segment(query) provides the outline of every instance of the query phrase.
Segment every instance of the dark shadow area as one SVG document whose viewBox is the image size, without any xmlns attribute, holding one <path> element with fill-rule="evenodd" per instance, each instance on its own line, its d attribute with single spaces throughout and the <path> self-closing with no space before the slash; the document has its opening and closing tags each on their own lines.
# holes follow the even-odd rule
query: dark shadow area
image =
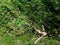
<svg viewBox="0 0 60 45">
<path fill-rule="evenodd" d="M 60 14 L 60 9 L 56 10 L 54 6 L 54 3 L 49 0 L 44 1 L 44 0 L 43 1 L 44 5 L 46 5 L 46 9 L 47 9 L 51 12 L 55 14 L 59 14 L 58 15 Z"/>
</svg>

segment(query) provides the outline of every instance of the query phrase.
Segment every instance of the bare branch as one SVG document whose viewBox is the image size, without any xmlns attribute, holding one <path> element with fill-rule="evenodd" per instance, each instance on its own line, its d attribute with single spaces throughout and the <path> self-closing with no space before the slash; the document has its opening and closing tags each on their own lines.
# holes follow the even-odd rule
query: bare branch
<svg viewBox="0 0 60 45">
<path fill-rule="evenodd" d="M 39 40 L 42 40 L 40 39 L 47 35 L 47 33 L 45 32 L 40 31 L 40 30 L 35 27 L 33 28 L 40 34 L 42 34 L 42 36 L 37 39 L 34 43 L 34 45 L 36 45 Z"/>
</svg>

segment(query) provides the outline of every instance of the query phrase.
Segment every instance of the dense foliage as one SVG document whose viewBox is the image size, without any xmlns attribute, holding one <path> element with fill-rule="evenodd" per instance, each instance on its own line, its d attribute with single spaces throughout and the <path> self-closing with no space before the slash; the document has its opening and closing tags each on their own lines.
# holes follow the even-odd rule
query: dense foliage
<svg viewBox="0 0 60 45">
<path fill-rule="evenodd" d="M 59 40 L 60 36 L 59 38 L 60 34 L 59 36 L 60 32 L 60 1 L 58 0 L 0 0 L 0 38 L 1 36 L 0 41 L 1 39 L 0 44 L 3 45 L 20 45 L 18 44 L 25 45 L 32 45 L 34 41 L 35 40 L 30 40 L 33 38 L 38 38 L 38 37 L 34 32 L 33 25 L 35 25 L 35 26 L 40 28 L 42 32 L 43 31 L 45 31 L 49 34 L 47 35 L 48 37 L 49 38 L 45 39 L 45 43 L 43 40 L 43 43 L 41 43 L 41 42 L 36 45 L 42 44 L 41 45 L 57 45 L 55 44 L 60 45 L 59 41 L 60 43 L 60 41 L 54 40 L 57 39 Z M 44 25 L 45 30 L 42 29 L 42 25 Z M 51 35 L 52 39 L 50 37 Z"/>
</svg>

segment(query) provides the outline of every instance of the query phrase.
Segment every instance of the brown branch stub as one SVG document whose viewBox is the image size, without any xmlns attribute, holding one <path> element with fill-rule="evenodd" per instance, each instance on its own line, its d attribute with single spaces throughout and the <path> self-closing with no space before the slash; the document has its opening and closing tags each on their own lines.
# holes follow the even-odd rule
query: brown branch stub
<svg viewBox="0 0 60 45">
<path fill-rule="evenodd" d="M 47 34 L 46 32 L 43 32 L 39 29 L 35 27 L 34 26 L 35 31 L 40 34 L 44 35 L 48 35 Z"/>
</svg>

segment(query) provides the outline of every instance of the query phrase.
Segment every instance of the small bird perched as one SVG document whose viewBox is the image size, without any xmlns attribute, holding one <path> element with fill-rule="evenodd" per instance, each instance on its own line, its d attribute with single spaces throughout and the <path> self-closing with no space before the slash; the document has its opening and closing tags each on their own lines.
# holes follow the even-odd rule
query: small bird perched
<svg viewBox="0 0 60 45">
<path fill-rule="evenodd" d="M 45 31 L 44 25 L 41 26 L 43 31 Z"/>
</svg>

